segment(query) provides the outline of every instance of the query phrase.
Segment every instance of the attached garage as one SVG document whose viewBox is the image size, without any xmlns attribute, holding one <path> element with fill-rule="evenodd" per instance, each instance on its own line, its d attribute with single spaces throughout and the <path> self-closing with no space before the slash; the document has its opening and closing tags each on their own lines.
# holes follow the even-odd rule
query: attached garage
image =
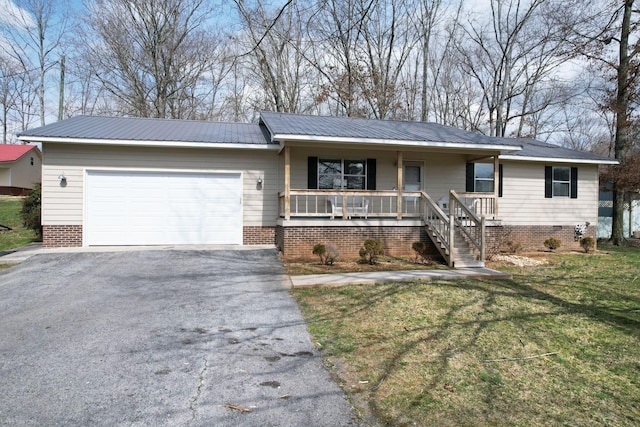
<svg viewBox="0 0 640 427">
<path fill-rule="evenodd" d="M 110 245 L 243 244 L 242 174 L 229 172 L 220 173 L 171 171 L 87 170 L 85 178 L 84 243 L 89 246 Z"/>
</svg>

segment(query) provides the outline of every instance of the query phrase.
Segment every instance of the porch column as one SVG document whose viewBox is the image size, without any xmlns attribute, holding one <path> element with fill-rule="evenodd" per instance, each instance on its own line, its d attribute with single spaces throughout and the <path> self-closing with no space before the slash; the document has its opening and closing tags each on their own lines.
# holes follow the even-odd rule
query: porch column
<svg viewBox="0 0 640 427">
<path fill-rule="evenodd" d="M 290 186 L 291 188 L 290 179 L 290 147 L 285 145 L 284 150 L 284 183 L 285 187 L 284 208 L 285 219 L 290 219 L 290 211 L 291 213 L 290 204 Z"/>
<path fill-rule="evenodd" d="M 494 212 L 493 214 L 494 218 L 498 218 L 498 211 L 499 189 L 499 156 L 497 153 L 494 157 Z"/>
<path fill-rule="evenodd" d="M 402 219 L 402 202 L 403 180 L 403 152 L 399 151 L 397 153 L 397 219 Z"/>
</svg>

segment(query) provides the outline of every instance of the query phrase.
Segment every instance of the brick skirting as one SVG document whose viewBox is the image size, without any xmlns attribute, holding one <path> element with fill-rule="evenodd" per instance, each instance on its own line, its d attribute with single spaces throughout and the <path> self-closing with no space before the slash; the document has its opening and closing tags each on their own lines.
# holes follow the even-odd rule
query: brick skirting
<svg viewBox="0 0 640 427">
<path fill-rule="evenodd" d="M 341 258 L 352 259 L 358 259 L 360 249 L 366 239 L 376 239 L 382 241 L 386 256 L 411 257 L 416 256 L 411 247 L 413 242 L 420 241 L 427 243 L 434 259 L 441 259 L 440 254 L 427 235 L 424 227 L 420 226 L 355 226 L 351 227 L 321 226 L 276 226 L 276 245 L 286 259 L 312 259 L 316 257 L 312 252 L 314 245 L 320 243 L 327 245 L 334 245 L 337 249 Z"/>
<path fill-rule="evenodd" d="M 274 245 L 276 240 L 276 227 L 246 226 L 243 229 L 243 245 Z"/>
<path fill-rule="evenodd" d="M 43 225 L 43 247 L 81 247 L 82 245 L 83 230 L 81 225 Z"/>
<path fill-rule="evenodd" d="M 499 249 L 504 251 L 508 249 L 504 244 L 509 241 L 520 245 L 522 251 L 528 251 L 545 250 L 544 241 L 551 237 L 561 240 L 560 251 L 567 250 L 578 250 L 582 251 L 579 241 L 575 241 L 574 237 L 575 229 L 575 225 L 543 226 L 501 225 L 503 226 L 487 227 L 486 231 L 486 235 L 489 247 L 493 248 L 494 254 Z M 587 229 L 583 237 L 592 237 L 596 241 L 596 225 L 590 225 Z"/>
</svg>

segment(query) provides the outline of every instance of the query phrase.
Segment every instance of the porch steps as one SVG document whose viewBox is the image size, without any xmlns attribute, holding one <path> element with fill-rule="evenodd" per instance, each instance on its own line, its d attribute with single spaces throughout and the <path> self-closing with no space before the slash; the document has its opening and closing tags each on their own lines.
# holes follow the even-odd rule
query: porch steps
<svg viewBox="0 0 640 427">
<path fill-rule="evenodd" d="M 484 262 L 478 259 L 478 256 L 469 243 L 460 232 L 456 229 L 454 237 L 454 248 L 453 267 L 458 268 L 484 268 L 485 266 Z M 449 252 L 445 247 L 440 239 L 433 232 L 428 225 L 425 225 L 427 233 L 447 263 L 450 261 L 450 256 Z"/>
</svg>

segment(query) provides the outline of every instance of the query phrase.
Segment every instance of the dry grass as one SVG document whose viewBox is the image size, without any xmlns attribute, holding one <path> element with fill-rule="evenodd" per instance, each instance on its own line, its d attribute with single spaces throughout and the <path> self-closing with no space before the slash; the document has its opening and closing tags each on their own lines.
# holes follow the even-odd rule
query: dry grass
<svg viewBox="0 0 640 427">
<path fill-rule="evenodd" d="M 377 264 L 371 265 L 354 260 L 343 259 L 336 262 L 332 265 L 326 265 L 320 264 L 318 260 L 283 260 L 287 274 L 292 275 L 327 274 L 335 274 L 353 272 L 388 271 L 393 271 L 423 269 L 433 270 L 434 269 L 447 269 L 445 265 L 435 262 L 428 263 L 416 262 L 412 259 L 385 257 L 380 257 Z"/>
<path fill-rule="evenodd" d="M 610 255 L 546 254 L 548 265 L 533 267 L 501 267 L 514 275 L 514 280 L 495 282 L 474 281 L 413 283 L 304 289 L 294 291 L 316 342 L 321 346 L 328 361 L 337 367 L 344 388 L 358 401 L 363 402 L 382 424 L 397 425 L 640 425 L 640 255 L 639 249 L 611 250 Z"/>
</svg>

